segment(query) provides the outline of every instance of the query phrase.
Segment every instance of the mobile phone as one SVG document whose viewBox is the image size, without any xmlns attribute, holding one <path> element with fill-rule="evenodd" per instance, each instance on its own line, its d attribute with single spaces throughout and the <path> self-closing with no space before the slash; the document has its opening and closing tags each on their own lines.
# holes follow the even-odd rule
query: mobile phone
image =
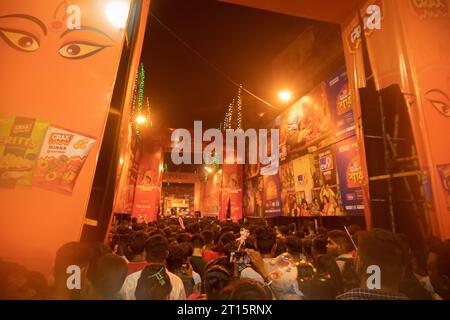
<svg viewBox="0 0 450 320">
<path fill-rule="evenodd" d="M 232 257 L 231 261 L 237 264 L 241 264 L 246 265 L 251 264 L 251 260 L 247 253 L 243 251 L 235 251 L 231 253 Z"/>
</svg>

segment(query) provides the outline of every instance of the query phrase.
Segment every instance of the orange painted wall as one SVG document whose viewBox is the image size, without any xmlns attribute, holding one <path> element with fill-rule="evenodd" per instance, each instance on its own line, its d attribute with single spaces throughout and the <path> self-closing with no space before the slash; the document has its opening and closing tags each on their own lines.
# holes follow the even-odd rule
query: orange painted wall
<svg viewBox="0 0 450 320">
<path fill-rule="evenodd" d="M 73 0 L 69 1 L 53 0 L 29 0 L 25 1 L 0 1 L 0 30 L 14 30 L 31 35 L 38 44 L 39 48 L 31 53 L 18 50 L 5 41 L 5 34 L 0 40 L 0 115 L 17 116 L 45 119 L 56 125 L 78 132 L 96 137 L 97 140 L 82 169 L 71 196 L 36 188 L 26 189 L 0 189 L 0 256 L 4 259 L 20 263 L 31 269 L 48 274 L 51 269 L 56 250 L 64 243 L 79 239 L 81 232 L 107 116 L 124 39 L 124 30 L 114 26 L 105 14 L 107 0 Z M 65 29 L 64 22 L 58 30 L 53 23 L 54 19 L 64 21 L 65 4 L 75 4 L 81 8 L 81 25 L 95 28 L 100 31 L 84 30 L 77 30 L 62 36 Z M 60 53 L 64 46 L 72 42 L 83 43 L 88 42 L 97 46 L 105 47 L 94 54 L 78 59 L 63 58 Z M 7 17 L 11 15 L 31 15 L 32 19 L 24 19 L 23 16 Z"/>
</svg>

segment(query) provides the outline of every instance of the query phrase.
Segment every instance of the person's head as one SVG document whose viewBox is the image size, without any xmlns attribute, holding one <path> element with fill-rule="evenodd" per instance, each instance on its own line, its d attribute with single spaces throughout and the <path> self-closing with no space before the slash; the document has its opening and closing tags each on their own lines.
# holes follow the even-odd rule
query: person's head
<svg viewBox="0 0 450 320">
<path fill-rule="evenodd" d="M 207 262 L 205 269 L 206 270 L 207 270 L 212 267 L 212 266 L 217 265 L 221 266 L 227 270 L 230 275 L 231 275 L 234 273 L 235 265 L 234 263 L 230 261 L 230 257 L 225 256 L 221 256 L 223 257 L 216 258 Z"/>
<path fill-rule="evenodd" d="M 194 234 L 191 239 L 191 243 L 194 250 L 197 249 L 203 249 L 205 244 L 204 238 L 199 234 Z"/>
<path fill-rule="evenodd" d="M 222 243 L 222 245 L 225 245 L 229 243 L 234 243 L 236 241 L 236 237 L 233 231 L 228 231 L 224 233 L 223 232 L 219 240 L 220 243 Z"/>
<path fill-rule="evenodd" d="M 289 253 L 292 255 L 299 255 L 301 252 L 302 254 L 302 246 L 301 239 L 295 236 L 287 236 L 285 240 L 285 245 L 288 253 Z"/>
<path fill-rule="evenodd" d="M 201 236 L 203 237 L 205 245 L 206 246 L 208 247 L 214 244 L 214 232 L 210 230 L 203 230 L 205 231 L 201 232 Z"/>
<path fill-rule="evenodd" d="M 369 266 L 378 266 L 381 273 L 381 287 L 397 290 L 399 284 L 403 277 L 405 269 L 405 265 L 407 254 L 401 241 L 396 234 L 382 229 L 374 229 L 370 231 L 363 231 L 359 233 L 357 254 L 356 263 L 356 269 L 361 278 L 362 284 L 365 286 L 368 275 L 367 271 Z"/>
<path fill-rule="evenodd" d="M 147 251 L 147 255 L 146 258 L 148 262 L 153 263 L 164 263 L 169 253 L 169 245 L 168 241 L 164 236 L 160 235 L 155 235 L 151 237 L 150 237 L 148 241 L 147 248 L 146 253 Z"/>
<path fill-rule="evenodd" d="M 281 235 L 283 236 L 287 236 L 289 233 L 289 228 L 286 226 L 281 226 L 279 227 L 278 228 L 278 229 Z"/>
<path fill-rule="evenodd" d="M 56 253 L 55 261 L 53 270 L 54 274 L 55 286 L 60 288 L 64 288 L 64 292 L 67 288 L 66 284 L 67 279 L 70 275 L 67 272 L 68 267 L 74 265 L 80 268 L 81 272 L 81 289 L 86 288 L 87 284 L 87 270 L 91 261 L 94 256 L 91 246 L 87 243 L 77 242 L 69 242 L 60 247 Z"/>
<path fill-rule="evenodd" d="M 120 224 L 121 226 L 125 226 L 128 227 L 131 221 L 131 217 L 128 215 L 126 216 L 125 216 L 121 219 Z"/>
<path fill-rule="evenodd" d="M 186 228 L 187 232 L 191 234 L 191 235 L 200 233 L 201 229 L 200 231 L 200 225 L 197 223 L 193 223 L 189 225 Z"/>
<path fill-rule="evenodd" d="M 221 300 L 272 300 L 273 298 L 272 294 L 269 288 L 260 282 L 255 280 L 249 279 L 240 279 L 232 282 L 222 289 L 220 293 Z"/>
<path fill-rule="evenodd" d="M 177 238 L 178 243 L 190 243 L 191 241 L 191 236 L 187 233 L 180 233 Z"/>
<path fill-rule="evenodd" d="M 301 206 L 303 209 L 307 209 L 308 208 L 308 204 L 306 200 L 304 199 L 303 198 L 301 202 Z"/>
<path fill-rule="evenodd" d="M 169 254 L 167 258 L 166 257 L 166 262 L 168 270 L 174 273 L 182 267 L 186 260 L 185 259 L 186 253 L 182 245 L 171 245 L 169 248 Z"/>
<path fill-rule="evenodd" d="M 314 259 L 315 259 L 320 256 L 323 255 L 327 254 L 327 240 L 321 238 L 317 238 L 312 241 L 312 243 L 311 252 Z"/>
<path fill-rule="evenodd" d="M 217 300 L 221 299 L 220 293 L 223 288 L 229 284 L 232 279 L 232 277 L 228 270 L 224 267 L 220 265 L 214 264 L 216 265 L 209 265 L 206 270 L 202 280 L 203 290 L 206 293 L 208 300 Z"/>
<path fill-rule="evenodd" d="M 115 299 L 124 282 L 127 275 L 128 268 L 124 259 L 114 254 L 106 254 L 97 260 L 91 279 L 91 283 L 97 294 L 100 299 Z"/>
<path fill-rule="evenodd" d="M 315 205 L 319 205 L 319 201 L 318 198 L 314 198 L 313 201 L 313 202 Z"/>
<path fill-rule="evenodd" d="M 26 268 L 15 263 L 0 261 L 0 300 L 21 300 L 40 299 L 44 298 L 47 292 L 47 282 L 44 276 L 37 272 L 28 271 Z"/>
<path fill-rule="evenodd" d="M 264 255 L 273 254 L 274 247 L 276 243 L 276 236 L 275 232 L 271 229 L 267 227 L 261 227 L 257 229 L 256 229 L 255 233 L 256 239 L 256 247 L 259 252 Z"/>
<path fill-rule="evenodd" d="M 136 234 L 131 237 L 131 238 L 127 248 L 128 249 L 128 253 L 127 258 L 130 260 L 134 259 L 137 256 L 141 256 L 142 260 L 145 261 L 145 254 L 146 250 L 147 240 L 146 236 L 143 234 Z"/>
<path fill-rule="evenodd" d="M 144 268 L 136 286 L 135 295 L 137 300 L 168 300 L 170 293 L 172 290 L 172 285 L 169 277 L 166 271 L 164 264 L 150 264 Z"/>
<path fill-rule="evenodd" d="M 235 236 L 234 232 L 230 231 L 228 232 L 226 232 L 221 235 L 217 244 L 214 248 L 214 250 L 222 254 L 224 254 L 225 253 L 224 248 L 229 244 L 235 244 L 236 240 L 236 236 Z"/>
<path fill-rule="evenodd" d="M 169 227 L 165 227 L 163 230 L 164 233 L 167 238 L 170 238 L 172 233 L 172 229 Z"/>
<path fill-rule="evenodd" d="M 327 233 L 328 239 L 327 249 L 327 253 L 334 256 L 338 256 L 353 251 L 353 245 L 346 232 L 341 230 L 332 230 Z"/>
<path fill-rule="evenodd" d="M 315 229 L 315 223 L 314 221 L 310 221 L 307 225 L 307 230 L 308 228 L 309 233 L 313 233 L 314 234 L 316 230 Z"/>
<path fill-rule="evenodd" d="M 335 297 L 343 291 L 343 281 L 341 273 L 339 268 L 333 256 L 327 255 L 320 255 L 315 259 L 314 264 L 316 271 L 317 275 L 320 277 L 326 278 L 333 281 L 336 292 L 334 296 Z"/>
</svg>

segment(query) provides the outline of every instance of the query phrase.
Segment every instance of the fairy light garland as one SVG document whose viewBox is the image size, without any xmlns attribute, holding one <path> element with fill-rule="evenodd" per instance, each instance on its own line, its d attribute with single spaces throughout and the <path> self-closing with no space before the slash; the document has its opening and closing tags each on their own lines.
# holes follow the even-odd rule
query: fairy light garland
<svg viewBox="0 0 450 320">
<path fill-rule="evenodd" d="M 143 63 L 140 64 L 139 77 L 139 86 L 137 106 L 137 114 L 138 116 L 142 116 L 143 99 L 144 95 L 145 77 L 145 72 L 144 68 Z M 139 123 L 138 125 L 137 123 L 136 130 L 137 135 L 140 135 L 141 132 Z"/>
<path fill-rule="evenodd" d="M 238 91 L 237 102 L 237 129 L 242 129 L 242 101 L 241 96 L 242 88 L 242 84 L 241 84 Z"/>
<path fill-rule="evenodd" d="M 137 101 L 138 87 L 139 74 L 137 71 L 136 73 L 133 88 L 132 103 L 130 119 L 132 128 L 135 128 L 135 121 L 134 121 L 136 117 L 136 105 Z"/>
<path fill-rule="evenodd" d="M 236 128 L 238 129 L 242 129 L 242 100 L 241 96 L 243 85 L 242 87 L 242 83 L 239 87 L 237 97 L 229 104 L 228 109 L 225 115 L 224 123 L 223 128 L 225 130 L 234 128 L 233 127 L 233 118 L 235 108 L 236 110 Z"/>
</svg>

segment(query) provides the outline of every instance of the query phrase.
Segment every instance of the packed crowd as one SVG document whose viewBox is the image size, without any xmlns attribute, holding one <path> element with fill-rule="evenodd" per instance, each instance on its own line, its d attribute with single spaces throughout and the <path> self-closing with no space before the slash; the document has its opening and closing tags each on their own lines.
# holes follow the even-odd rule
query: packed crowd
<svg viewBox="0 0 450 320">
<path fill-rule="evenodd" d="M 194 300 L 377 300 L 384 299 L 395 300 L 412 299 L 431 300 L 450 299 L 450 240 L 443 242 L 436 238 L 428 239 L 425 251 L 412 252 L 404 236 L 380 229 L 365 231 L 354 225 L 342 230 L 328 230 L 316 227 L 313 221 L 298 231 L 295 224 L 273 228 L 265 224 L 222 222 L 212 219 L 188 219 L 166 218 L 149 224 L 126 220 L 112 230 L 108 245 L 100 243 L 73 242 L 63 245 L 56 253 L 53 272 L 49 278 L 10 262 L 0 261 L 0 299 L 57 299 Z M 80 287 L 75 289 L 67 284 L 71 281 L 68 267 L 76 265 L 80 268 Z M 370 271 L 372 265 L 380 268 L 380 284 Z"/>
</svg>

